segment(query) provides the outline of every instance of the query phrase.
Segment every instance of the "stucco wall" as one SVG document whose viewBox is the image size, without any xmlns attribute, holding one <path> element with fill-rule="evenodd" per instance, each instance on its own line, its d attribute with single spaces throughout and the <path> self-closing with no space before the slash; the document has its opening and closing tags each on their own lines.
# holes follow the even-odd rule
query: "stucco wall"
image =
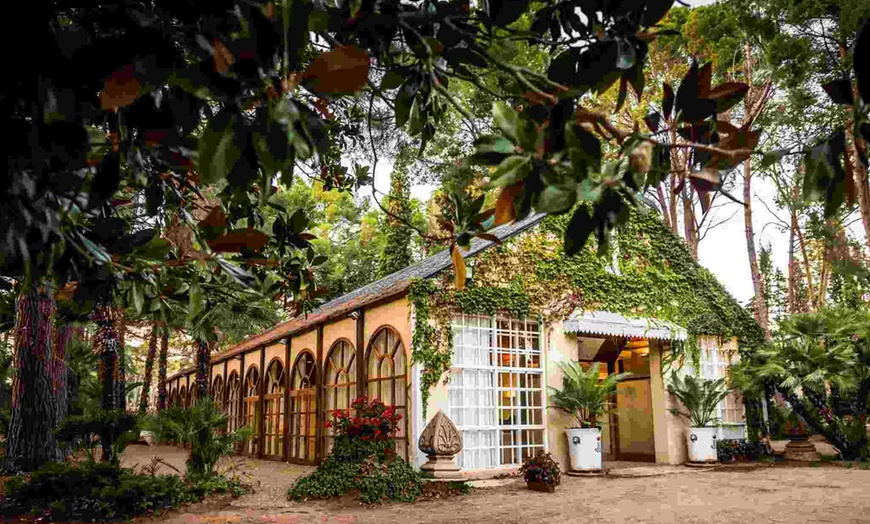
<svg viewBox="0 0 870 524">
<path fill-rule="evenodd" d="M 402 340 L 406 355 L 406 363 L 410 364 L 410 347 L 411 339 L 410 314 L 409 303 L 406 297 L 400 297 L 395 300 L 370 308 L 365 308 L 365 328 L 366 352 L 373 336 L 377 329 L 383 326 L 391 326 L 398 332 Z"/>
</svg>

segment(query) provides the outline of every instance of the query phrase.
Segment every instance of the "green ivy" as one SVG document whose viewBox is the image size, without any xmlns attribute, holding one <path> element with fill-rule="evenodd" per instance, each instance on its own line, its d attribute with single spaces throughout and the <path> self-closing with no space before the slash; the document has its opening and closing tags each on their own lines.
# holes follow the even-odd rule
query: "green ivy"
<svg viewBox="0 0 870 524">
<path fill-rule="evenodd" d="M 764 335 L 749 311 L 740 306 L 711 273 L 696 262 L 682 240 L 663 225 L 658 216 L 651 213 L 632 212 L 630 221 L 622 226 L 611 243 L 616 254 L 616 265 L 611 256 L 598 256 L 596 246 L 590 245 L 574 256 L 565 255 L 561 244 L 570 215 L 547 217 L 540 226 L 476 256 L 474 279 L 466 289 L 457 291 L 452 288 L 450 278 L 418 280 L 410 285 L 409 297 L 416 315 L 412 340 L 413 361 L 421 364 L 424 416 L 430 389 L 450 367 L 453 350 L 449 316 L 454 309 L 469 314 L 494 315 L 501 310 L 521 319 L 533 315 L 549 318 L 563 318 L 579 307 L 589 310 L 606 310 L 634 317 L 650 317 L 685 327 L 689 335 L 686 341 L 672 340 L 670 355 L 663 364 L 666 368 L 679 359 L 689 362 L 697 369 L 700 360 L 699 335 L 711 335 L 726 338 L 737 336 L 741 353 L 750 352 L 763 343 Z"/>
<path fill-rule="evenodd" d="M 425 419 L 431 387 L 437 383 L 443 373 L 449 369 L 452 355 L 452 348 L 442 350 L 438 348 L 436 328 L 430 324 L 430 300 L 437 290 L 434 280 L 415 280 L 409 288 L 409 301 L 414 305 L 414 329 L 412 335 L 412 361 L 421 364 L 421 387 L 423 414 Z"/>
</svg>

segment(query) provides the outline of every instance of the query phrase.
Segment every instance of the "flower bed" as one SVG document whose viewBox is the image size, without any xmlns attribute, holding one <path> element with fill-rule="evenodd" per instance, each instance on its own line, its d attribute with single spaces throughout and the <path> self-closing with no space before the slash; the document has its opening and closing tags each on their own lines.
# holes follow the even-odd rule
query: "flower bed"
<svg viewBox="0 0 870 524">
<path fill-rule="evenodd" d="M 394 406 L 387 406 L 378 400 L 370 401 L 365 397 L 358 397 L 352 404 L 352 409 L 337 411 L 327 427 L 335 428 L 335 435 L 333 452 L 325 459 L 312 474 L 297 480 L 288 492 L 288 498 L 295 500 L 336 497 L 348 494 L 358 494 L 360 501 L 367 503 L 389 500 L 412 501 L 421 495 L 422 478 L 420 473 L 395 453 L 395 437 L 402 415 L 396 413 Z"/>
</svg>

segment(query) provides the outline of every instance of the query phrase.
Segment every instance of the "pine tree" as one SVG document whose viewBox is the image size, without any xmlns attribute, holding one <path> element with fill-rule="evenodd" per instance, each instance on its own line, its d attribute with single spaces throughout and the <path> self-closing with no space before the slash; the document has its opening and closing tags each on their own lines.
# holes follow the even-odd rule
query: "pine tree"
<svg viewBox="0 0 870 524">
<path fill-rule="evenodd" d="M 408 172 L 414 160 L 412 147 L 404 144 L 400 149 L 395 161 L 391 179 L 390 192 L 385 200 L 385 205 L 388 212 L 386 236 L 387 240 L 383 251 L 380 257 L 379 277 L 383 277 L 406 267 L 412 262 L 411 239 L 411 230 L 408 225 L 411 221 L 410 188 Z"/>
</svg>

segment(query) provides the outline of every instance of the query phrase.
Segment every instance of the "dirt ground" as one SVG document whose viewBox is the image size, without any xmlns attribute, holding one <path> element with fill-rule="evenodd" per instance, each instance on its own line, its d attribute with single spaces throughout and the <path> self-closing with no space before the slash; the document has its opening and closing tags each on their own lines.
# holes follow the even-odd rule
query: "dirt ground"
<svg viewBox="0 0 870 524">
<path fill-rule="evenodd" d="M 818 464 L 813 467 L 778 467 L 738 468 L 725 467 L 709 470 L 646 465 L 643 476 L 613 475 L 597 478 L 564 477 L 555 494 L 528 491 L 520 480 L 507 480 L 493 487 L 475 489 L 468 495 L 440 500 L 427 500 L 413 504 L 398 503 L 366 507 L 347 501 L 288 502 L 284 495 L 292 480 L 312 469 L 282 463 L 247 459 L 239 468 L 261 480 L 257 492 L 235 499 L 218 499 L 186 507 L 155 518 L 139 518 L 135 524 L 257 523 L 300 524 L 332 522 L 341 523 L 429 523 L 434 524 L 487 522 L 508 523 L 544 522 L 551 524 L 583 521 L 601 523 L 737 523 L 742 524 L 793 523 L 864 523 L 870 521 L 870 491 L 864 488 L 870 480 L 870 471 Z M 147 464 L 151 456 L 158 455 L 182 471 L 187 454 L 182 450 L 161 446 L 130 446 L 125 455 L 125 465 Z M 645 474 L 659 471 L 658 477 Z"/>
</svg>

